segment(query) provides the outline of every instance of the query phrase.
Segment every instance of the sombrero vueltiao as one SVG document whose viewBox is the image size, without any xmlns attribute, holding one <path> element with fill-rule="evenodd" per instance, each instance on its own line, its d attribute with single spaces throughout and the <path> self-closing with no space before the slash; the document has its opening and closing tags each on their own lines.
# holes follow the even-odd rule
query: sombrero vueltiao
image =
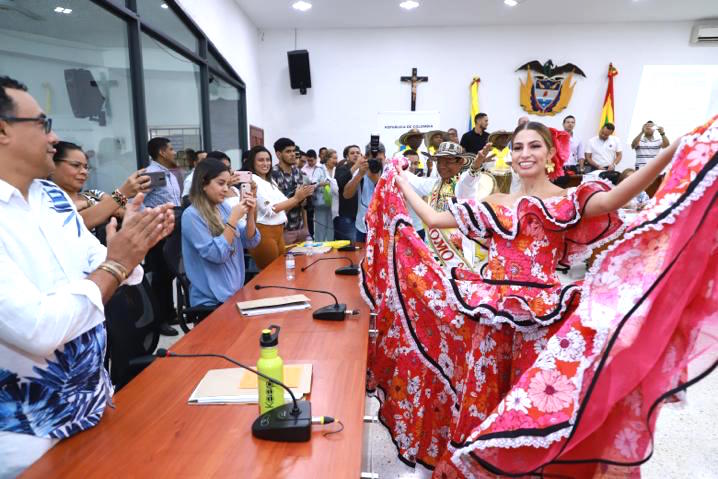
<svg viewBox="0 0 718 479">
<path fill-rule="evenodd" d="M 434 159 L 444 157 L 455 157 L 462 158 L 465 166 L 475 159 L 476 155 L 475 154 L 466 152 L 463 147 L 456 143 L 447 141 L 441 143 L 435 153 L 432 155 L 425 152 L 421 152 L 426 156 Z"/>
<path fill-rule="evenodd" d="M 412 136 L 416 136 L 421 137 L 423 138 L 424 134 L 425 133 L 423 133 L 417 129 L 412 129 L 400 136 L 398 141 L 402 145 L 407 145 L 407 139 Z"/>
</svg>

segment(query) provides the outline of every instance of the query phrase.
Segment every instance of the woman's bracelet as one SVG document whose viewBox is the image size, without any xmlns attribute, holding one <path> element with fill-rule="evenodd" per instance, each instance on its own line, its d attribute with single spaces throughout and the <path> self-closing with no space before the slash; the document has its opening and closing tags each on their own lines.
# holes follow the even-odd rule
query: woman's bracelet
<svg viewBox="0 0 718 479">
<path fill-rule="evenodd" d="M 226 222 L 225 225 L 226 226 L 228 227 L 235 232 L 236 232 L 236 227 L 232 225 L 228 222 Z"/>
<path fill-rule="evenodd" d="M 113 199 L 119 206 L 124 208 L 128 202 L 128 198 L 117 189 L 110 195 Z"/>
</svg>

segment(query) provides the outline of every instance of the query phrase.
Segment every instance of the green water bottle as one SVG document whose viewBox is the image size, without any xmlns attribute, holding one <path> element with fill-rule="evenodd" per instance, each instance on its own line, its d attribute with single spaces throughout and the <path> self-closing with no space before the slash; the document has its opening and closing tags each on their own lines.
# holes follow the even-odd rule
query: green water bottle
<svg viewBox="0 0 718 479">
<path fill-rule="evenodd" d="M 257 371 L 283 383 L 283 361 L 278 354 L 278 338 L 280 327 L 272 324 L 268 329 L 263 329 L 260 338 L 260 357 L 257 363 Z M 280 386 L 272 383 L 261 377 L 258 377 L 258 391 L 260 414 L 264 414 L 266 412 L 284 404 L 284 389 Z"/>
</svg>

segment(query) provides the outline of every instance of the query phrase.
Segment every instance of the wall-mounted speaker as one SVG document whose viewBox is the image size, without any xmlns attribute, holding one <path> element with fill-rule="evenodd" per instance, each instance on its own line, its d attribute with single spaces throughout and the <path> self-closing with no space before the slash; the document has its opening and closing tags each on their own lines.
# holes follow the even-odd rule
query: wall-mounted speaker
<svg viewBox="0 0 718 479">
<path fill-rule="evenodd" d="M 307 50 L 296 50 L 287 52 L 291 89 L 299 89 L 302 95 L 306 94 L 307 88 L 311 88 L 311 79 L 309 61 L 309 55 Z"/>
<path fill-rule="evenodd" d="M 105 103 L 105 98 L 100 91 L 97 84 L 91 72 L 86 69 L 65 69 L 64 73 L 66 86 L 71 106 L 73 113 L 76 118 L 88 118 L 92 121 L 96 121 L 102 126 L 106 125 L 105 113 L 103 107 Z"/>
</svg>

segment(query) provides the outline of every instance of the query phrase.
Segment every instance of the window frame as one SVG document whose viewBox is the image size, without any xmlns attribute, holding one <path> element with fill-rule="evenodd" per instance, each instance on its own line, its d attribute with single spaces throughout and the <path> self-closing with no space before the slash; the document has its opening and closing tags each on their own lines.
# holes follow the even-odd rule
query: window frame
<svg viewBox="0 0 718 479">
<path fill-rule="evenodd" d="M 209 82 L 210 74 L 219 77 L 225 82 L 237 88 L 239 92 L 238 111 L 239 124 L 238 143 L 242 152 L 248 148 L 247 135 L 246 84 L 193 20 L 188 16 L 174 0 L 164 0 L 170 11 L 179 18 L 198 39 L 198 53 L 193 52 L 156 26 L 143 20 L 137 13 L 137 2 L 142 0 L 126 0 L 124 5 L 107 0 L 89 0 L 94 4 L 123 19 L 127 23 L 130 73 L 130 79 L 133 101 L 133 117 L 138 169 L 145 167 L 149 164 L 147 145 L 149 133 L 147 119 L 141 39 L 141 33 L 145 33 L 172 50 L 198 65 L 200 69 L 200 83 L 201 125 L 203 150 L 212 150 L 209 96 Z M 219 61 L 224 70 L 219 70 L 209 64 L 210 51 Z"/>
</svg>

